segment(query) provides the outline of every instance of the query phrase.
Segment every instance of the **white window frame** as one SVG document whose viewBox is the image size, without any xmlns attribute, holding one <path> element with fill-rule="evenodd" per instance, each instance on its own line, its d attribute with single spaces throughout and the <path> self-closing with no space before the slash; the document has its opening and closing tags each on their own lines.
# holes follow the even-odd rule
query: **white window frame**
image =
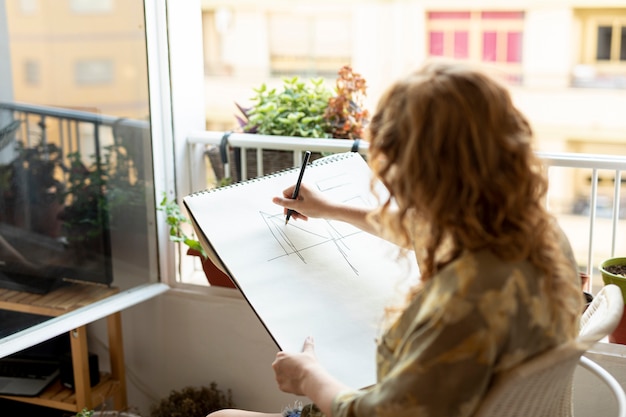
<svg viewBox="0 0 626 417">
<path fill-rule="evenodd" d="M 180 204 L 184 196 L 192 192 L 190 179 L 193 174 L 187 168 L 187 136 L 191 131 L 205 130 L 204 89 L 198 87 L 204 85 L 202 30 L 202 12 L 200 0 L 169 0 L 165 2 L 154 0 L 145 0 L 145 6 L 151 116 L 155 195 L 158 204 L 164 192 L 170 198 L 176 198 Z M 205 293 L 238 297 L 238 292 L 229 289 L 180 283 L 176 279 L 178 266 L 177 261 L 182 255 L 180 245 L 175 245 L 169 241 L 169 232 L 162 212 L 157 211 L 156 218 L 158 259 L 161 280 L 174 289 L 197 293 Z"/>
</svg>

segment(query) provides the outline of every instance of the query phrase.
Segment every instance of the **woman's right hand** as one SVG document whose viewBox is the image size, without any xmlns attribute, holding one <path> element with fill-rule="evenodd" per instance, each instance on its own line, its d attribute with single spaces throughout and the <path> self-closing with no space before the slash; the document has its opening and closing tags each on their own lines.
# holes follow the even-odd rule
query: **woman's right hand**
<svg viewBox="0 0 626 417">
<path fill-rule="evenodd" d="M 290 219 L 295 219 L 308 220 L 309 217 L 314 218 L 331 218 L 332 209 L 333 205 L 326 199 L 322 193 L 302 183 L 299 190 L 298 196 L 295 200 L 291 198 L 295 185 L 293 185 L 285 189 L 282 197 L 277 196 L 272 198 L 272 202 L 284 208 L 285 215 L 288 209 L 294 210 Z"/>
</svg>

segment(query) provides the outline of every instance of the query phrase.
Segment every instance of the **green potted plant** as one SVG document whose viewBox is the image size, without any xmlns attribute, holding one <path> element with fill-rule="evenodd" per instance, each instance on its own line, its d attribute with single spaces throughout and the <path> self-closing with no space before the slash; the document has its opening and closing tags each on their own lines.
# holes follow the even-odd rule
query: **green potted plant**
<svg viewBox="0 0 626 417">
<path fill-rule="evenodd" d="M 254 103 L 250 108 L 245 108 L 235 103 L 242 115 L 236 118 L 243 132 L 273 135 L 318 138 L 358 139 L 362 137 L 363 131 L 369 120 L 369 112 L 365 108 L 364 103 L 366 96 L 367 84 L 365 79 L 346 65 L 339 69 L 334 90 L 329 89 L 322 78 L 310 79 L 308 84 L 297 77 L 283 79 L 282 90 L 270 89 L 264 84 L 253 90 L 256 94 L 250 99 Z"/>
<path fill-rule="evenodd" d="M 328 131 L 333 138 L 348 139 L 358 139 L 363 137 L 364 129 L 369 121 L 369 112 L 365 107 L 365 100 L 367 93 L 367 84 L 365 79 L 358 73 L 354 72 L 350 66 L 343 66 L 339 71 L 336 81 L 335 94 L 328 100 L 328 104 L 323 117 L 328 121 L 329 125 Z"/>
<path fill-rule="evenodd" d="M 604 285 L 614 284 L 620 287 L 626 306 L 626 257 L 615 257 L 604 260 L 599 267 Z M 613 343 L 626 344 L 626 311 L 617 327 L 609 336 L 609 341 Z"/>
<path fill-rule="evenodd" d="M 125 147 L 118 144 L 104 146 L 98 155 L 91 155 L 89 163 L 85 162 L 83 156 L 78 152 L 68 153 L 69 166 L 64 199 L 66 206 L 62 217 L 65 223 L 65 227 L 73 232 L 71 239 L 87 239 L 102 233 L 102 230 L 108 228 L 123 232 L 135 231 L 142 233 L 145 240 L 146 226 L 140 219 L 145 219 L 147 210 L 146 201 L 146 185 L 144 180 L 140 178 L 138 171 L 129 157 Z"/>
<path fill-rule="evenodd" d="M 252 107 L 245 109 L 237 105 L 245 118 L 237 117 L 244 132 L 271 135 L 319 138 L 330 137 L 328 121 L 323 117 L 332 94 L 331 90 L 326 87 L 322 78 L 312 79 L 307 82 L 300 80 L 298 76 L 283 79 L 282 90 L 269 89 L 264 82 L 259 88 L 254 88 L 255 95 L 250 99 L 254 103 Z"/>
<path fill-rule="evenodd" d="M 165 213 L 166 217 L 166 222 L 169 227 L 169 235 L 170 241 L 183 244 L 187 246 L 187 255 L 200 257 L 203 269 L 207 279 L 211 286 L 218 286 L 230 288 L 237 288 L 228 275 L 227 275 L 213 263 L 199 241 L 186 233 L 184 229 L 184 225 L 191 225 L 191 221 L 183 214 L 179 206 L 175 200 L 168 199 L 165 193 L 157 209 Z"/>
<path fill-rule="evenodd" d="M 304 82 L 299 77 L 283 78 L 282 89 L 270 88 L 265 84 L 253 89 L 255 95 L 250 99 L 253 104 L 248 108 L 235 103 L 240 114 L 235 115 L 242 133 L 317 138 L 357 139 L 362 137 L 364 128 L 369 120 L 369 112 L 365 109 L 364 102 L 366 95 L 367 83 L 361 75 L 354 72 L 350 66 L 344 66 L 339 70 L 334 89 L 327 87 L 323 78 L 314 78 Z M 267 173 L 293 167 L 293 153 L 289 151 L 267 150 L 263 152 L 263 165 Z M 247 170 L 249 179 L 257 176 L 256 151 L 250 148 L 246 155 L 248 163 Z M 219 171 L 221 164 L 216 153 L 209 152 L 211 163 Z M 235 164 L 239 163 L 239 149 L 234 149 Z M 233 177 L 239 179 L 240 168 L 235 165 L 236 173 Z M 310 159 L 315 160 L 323 155 L 315 152 Z"/>
<path fill-rule="evenodd" d="M 229 390 L 225 393 L 218 388 L 217 384 L 214 382 L 208 387 L 203 386 L 198 388 L 189 386 L 179 390 L 172 390 L 167 398 L 163 399 L 158 403 L 151 407 L 150 417 L 203 417 L 214 411 L 226 408 L 230 408 L 234 407 L 231 390 Z"/>
<path fill-rule="evenodd" d="M 108 205 L 104 194 L 107 181 L 105 170 L 102 166 L 94 163 L 93 166 L 86 166 L 82 161 L 81 153 L 75 152 L 68 154 L 70 164 L 66 190 L 64 196 L 66 204 L 59 217 L 63 222 L 63 226 L 69 245 L 86 254 L 91 250 L 88 249 L 98 247 L 103 244 L 102 235 L 108 228 Z M 93 253 L 101 253 L 101 249 L 94 249 Z"/>
</svg>

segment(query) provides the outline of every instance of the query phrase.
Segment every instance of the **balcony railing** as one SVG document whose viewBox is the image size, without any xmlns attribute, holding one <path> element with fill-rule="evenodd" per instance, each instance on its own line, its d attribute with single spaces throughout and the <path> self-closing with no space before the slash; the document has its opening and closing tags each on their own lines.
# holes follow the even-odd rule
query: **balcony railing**
<svg viewBox="0 0 626 417">
<path fill-rule="evenodd" d="M 626 157 L 618 156 L 569 153 L 549 153 L 541 152 L 537 155 L 543 160 L 548 168 L 550 186 L 547 201 L 548 207 L 556 216 L 572 243 L 581 271 L 592 275 L 594 288 L 602 285 L 599 274 L 594 272 L 601 260 L 622 253 L 626 256 L 626 243 L 624 229 L 626 225 L 626 206 L 621 197 L 622 172 L 626 171 Z M 333 139 L 311 139 L 210 131 L 191 132 L 187 137 L 190 157 L 189 165 L 192 191 L 216 187 L 218 178 L 208 182 L 206 178 L 219 177 L 220 173 L 229 172 L 235 163 L 240 167 L 239 179 L 248 178 L 250 150 L 256 157 L 256 173 L 268 173 L 264 166 L 262 155 L 264 150 L 281 150 L 292 152 L 291 166 L 299 166 L 304 150 L 326 153 L 357 151 L 364 155 L 367 153 L 368 142 Z M 215 163 L 207 156 L 220 154 L 219 172 L 213 172 Z M 240 148 L 240 160 L 234 160 L 233 148 Z M 608 176 L 613 183 L 609 188 L 605 185 Z"/>
<path fill-rule="evenodd" d="M 0 202 L 0 222 L 6 237 L 10 233 L 15 242 L 25 242 L 40 249 L 40 262 L 57 262 L 56 257 L 63 256 L 63 264 L 68 270 L 71 264 L 86 265 L 69 278 L 109 283 L 113 279 L 116 257 L 130 265 L 128 259 L 117 256 L 113 245 L 120 242 L 127 244 L 134 238 L 133 248 L 143 254 L 148 252 L 148 236 L 155 233 L 148 223 L 148 212 L 153 206 L 149 186 L 152 182 L 152 155 L 144 150 L 151 149 L 149 121 L 123 118 L 64 108 L 0 101 L 0 172 L 3 179 Z M 149 269 L 147 257 L 134 257 L 141 260 L 132 262 L 133 267 Z M 15 256 L 24 254 L 14 248 L 5 242 Z M 88 258 L 84 253 L 99 261 L 83 261 Z M 31 246 L 25 246 L 20 250 L 26 253 Z"/>
<path fill-rule="evenodd" d="M 13 102 L 0 102 L 0 120 L 5 120 L 0 126 L 0 131 L 5 127 L 15 127 L 6 131 L 5 135 L 14 134 L 23 140 L 26 147 L 38 142 L 45 143 L 51 141 L 58 144 L 64 155 L 75 152 L 86 154 L 93 151 L 95 160 L 99 160 L 103 142 L 112 143 L 117 131 L 126 129 L 127 133 L 132 130 L 135 135 L 149 133 L 149 123 L 146 121 L 122 118 L 83 111 Z M 0 141 L 0 152 L 4 144 L 9 145 L 9 140 Z M 88 149 L 82 149 L 87 145 Z"/>
</svg>

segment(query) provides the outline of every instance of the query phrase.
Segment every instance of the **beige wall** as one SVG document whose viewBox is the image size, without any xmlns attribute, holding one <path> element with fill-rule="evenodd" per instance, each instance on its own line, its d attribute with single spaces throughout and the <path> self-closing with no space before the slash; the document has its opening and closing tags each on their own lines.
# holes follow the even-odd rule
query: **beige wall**
<svg viewBox="0 0 626 417">
<path fill-rule="evenodd" d="M 582 28 L 574 7 L 613 7 L 620 5 L 626 12 L 626 4 L 615 1 L 507 1 L 506 9 L 525 10 L 523 66 L 524 86 L 514 89 L 513 93 L 520 106 L 529 116 L 538 133 L 539 148 L 555 149 L 554 142 L 561 143 L 560 149 L 566 150 L 568 140 L 595 142 L 626 142 L 626 119 L 619 115 L 623 105 L 623 90 L 602 91 L 569 87 L 572 74 L 581 63 L 580 48 Z M 467 2 L 446 0 L 413 2 L 349 1 L 331 5 L 320 3 L 331 13 L 350 13 L 353 17 L 353 68 L 364 75 L 368 81 L 369 105 L 373 107 L 382 91 L 390 81 L 415 67 L 426 58 L 424 24 L 425 10 L 459 9 L 468 10 Z M 267 34 L 267 14 L 284 6 L 284 2 L 233 2 L 207 0 L 202 2 L 205 10 L 226 9 L 230 12 L 229 26 L 221 35 L 221 49 L 232 76 L 206 77 L 207 115 L 209 126 L 234 124 L 234 101 L 245 102 L 251 95 L 251 89 L 269 78 Z M 471 4 L 472 10 L 491 9 L 502 10 L 502 1 L 478 1 Z M 554 128 L 559 128 L 560 135 L 554 135 Z M 273 85 L 280 85 L 280 79 L 275 79 Z M 298 2 L 305 8 L 308 2 Z"/>
</svg>

